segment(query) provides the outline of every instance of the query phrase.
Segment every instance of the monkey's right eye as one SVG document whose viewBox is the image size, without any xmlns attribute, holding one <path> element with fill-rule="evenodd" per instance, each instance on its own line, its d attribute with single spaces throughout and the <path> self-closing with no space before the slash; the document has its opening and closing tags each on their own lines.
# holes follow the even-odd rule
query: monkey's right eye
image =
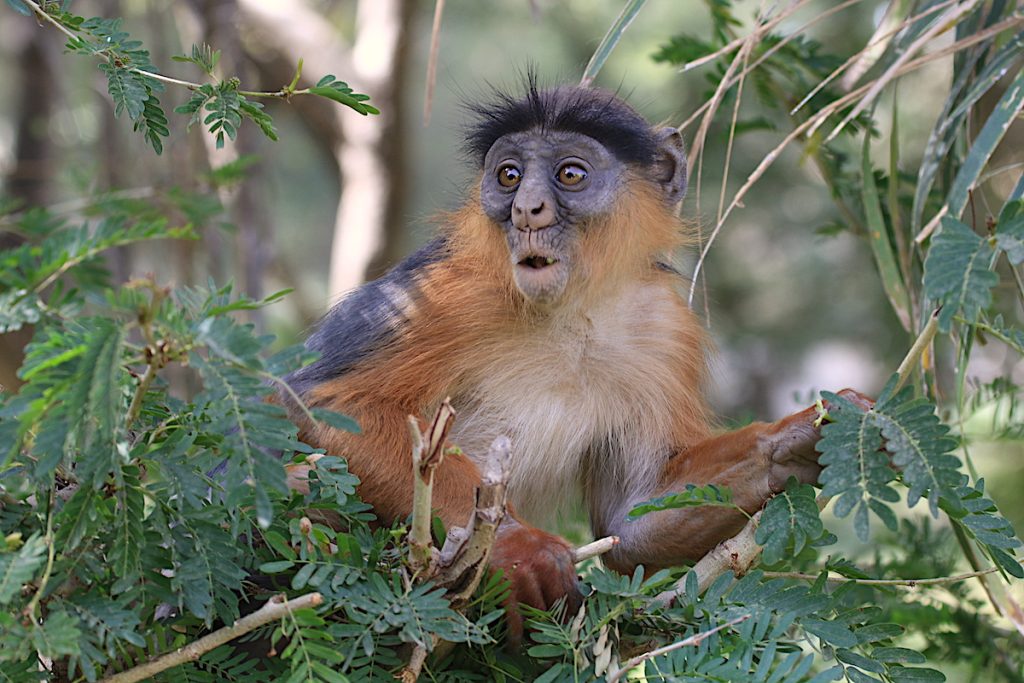
<svg viewBox="0 0 1024 683">
<path fill-rule="evenodd" d="M 502 186 L 511 188 L 516 186 L 520 182 L 522 174 L 518 168 L 512 165 L 505 165 L 498 169 L 497 175 L 498 181 Z"/>
</svg>

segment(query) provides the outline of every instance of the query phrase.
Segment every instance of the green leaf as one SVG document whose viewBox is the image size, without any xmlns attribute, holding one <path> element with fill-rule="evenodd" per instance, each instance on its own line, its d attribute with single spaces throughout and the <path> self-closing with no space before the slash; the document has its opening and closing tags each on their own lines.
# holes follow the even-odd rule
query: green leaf
<svg viewBox="0 0 1024 683">
<path fill-rule="evenodd" d="M 259 570 L 261 573 L 272 574 L 280 573 L 291 569 L 295 563 L 291 561 L 285 560 L 281 561 L 267 562 L 259 565 Z"/>
<path fill-rule="evenodd" d="M 668 43 L 661 46 L 652 56 L 653 61 L 668 63 L 674 65 L 682 65 L 713 53 L 717 47 L 701 39 L 690 36 L 681 35 L 670 38 Z"/>
<path fill-rule="evenodd" d="M 122 481 L 117 487 L 115 494 L 117 502 L 113 529 L 115 534 L 110 549 L 110 563 L 116 579 L 111 588 L 112 593 L 117 594 L 130 590 L 140 580 L 142 570 L 141 553 L 145 546 L 143 519 L 145 515 L 145 496 L 140 480 L 138 467 L 123 467 L 121 474 Z"/>
<path fill-rule="evenodd" d="M 363 115 L 381 113 L 374 107 L 365 103 L 369 96 L 356 93 L 344 82 L 336 80 L 333 75 L 327 75 L 319 80 L 316 85 L 308 89 L 308 93 L 330 99 L 346 106 Z"/>
<path fill-rule="evenodd" d="M 315 419 L 333 428 L 352 433 L 359 434 L 361 430 L 357 422 L 353 419 L 341 413 L 331 410 L 318 407 L 314 407 L 311 411 Z"/>
<path fill-rule="evenodd" d="M 898 666 L 889 667 L 888 674 L 894 683 L 934 683 L 948 680 L 944 674 L 934 669 L 918 668 L 909 668 Z"/>
<path fill-rule="evenodd" d="M 901 496 L 889 485 L 896 477 L 882 448 L 881 433 L 868 412 L 837 394 L 823 391 L 822 396 L 829 404 L 829 415 L 832 421 L 821 428 L 822 437 L 815 448 L 822 454 L 818 461 L 824 466 L 819 478 L 824 496 L 835 497 L 834 512 L 841 519 L 855 511 L 854 524 L 856 535 L 863 541 L 867 540 L 869 531 L 868 510 L 874 510 L 877 514 L 888 503 L 898 502 Z"/>
<path fill-rule="evenodd" d="M 910 300 L 892 248 L 889 229 L 884 219 L 870 158 L 870 134 L 866 130 L 862 150 L 862 195 L 866 216 L 869 242 L 882 280 L 883 287 L 891 305 L 904 328 L 910 331 Z"/>
<path fill-rule="evenodd" d="M 842 648 L 855 646 L 858 642 L 855 634 L 847 625 L 837 621 L 827 621 L 816 618 L 804 618 L 799 621 L 801 627 L 808 632 L 818 637 L 824 642 L 836 647 Z"/>
<path fill-rule="evenodd" d="M 1001 212 L 996 226 L 995 237 L 996 245 L 1005 252 L 1009 261 L 1014 265 L 1020 265 L 1024 260 L 1024 200 L 1006 202 Z"/>
<path fill-rule="evenodd" d="M 90 323 L 92 328 L 86 343 L 86 350 L 79 363 L 76 381 L 69 391 L 66 404 L 62 408 L 69 417 L 78 446 L 89 455 L 79 461 L 79 476 L 91 485 L 99 486 L 124 457 L 119 441 L 122 436 L 123 397 L 118 380 L 123 371 L 120 363 L 122 347 L 124 343 L 124 331 L 120 325 L 108 319 L 95 319 Z"/>
<path fill-rule="evenodd" d="M 6 0 L 7 5 L 11 7 L 15 11 L 26 16 L 32 16 L 33 13 L 29 6 L 19 0 Z"/>
<path fill-rule="evenodd" d="M 121 112 L 126 112 L 131 120 L 138 120 L 142 115 L 145 108 L 145 103 L 150 94 L 145 79 L 129 69 L 116 66 L 108 61 L 99 65 L 100 70 L 106 74 L 108 81 L 108 90 L 115 103 L 115 116 L 120 116 Z"/>
<path fill-rule="evenodd" d="M 8 552 L 0 553 L 0 605 L 6 605 L 20 592 L 24 584 L 29 582 L 46 559 L 47 546 L 42 536 L 34 534 L 15 552 Z"/>
<path fill-rule="evenodd" d="M 743 510 L 733 502 L 731 490 L 727 487 L 711 484 L 700 486 L 693 484 L 686 484 L 682 492 L 668 494 L 637 505 L 629 511 L 628 517 L 632 518 L 639 517 L 652 512 L 691 507 L 707 506 L 712 507 L 722 507 Z"/>
<path fill-rule="evenodd" d="M 274 127 L 272 118 L 264 111 L 262 103 L 248 101 L 244 97 L 240 97 L 240 111 L 257 125 L 266 137 L 273 141 L 278 141 L 278 135 Z"/>
<path fill-rule="evenodd" d="M 629 26 L 646 3 L 646 0 L 628 0 L 619 15 L 609 28 L 599 44 L 585 68 L 582 78 L 582 83 L 589 84 L 594 80 Z"/>
<path fill-rule="evenodd" d="M 984 496 L 985 480 L 979 480 L 972 486 L 961 486 L 956 489 L 957 500 L 943 506 L 953 522 L 968 536 L 975 539 L 986 553 L 1006 572 L 1018 578 L 1024 578 L 1024 568 L 1011 554 L 1015 548 L 1021 547 L 1022 543 L 1016 536 L 1010 523 L 1000 515 L 993 501 Z"/>
<path fill-rule="evenodd" d="M 943 304 L 939 316 L 939 331 L 949 332 L 954 315 L 960 314 L 969 321 L 975 321 L 981 312 L 991 305 L 991 289 L 998 281 L 998 275 L 990 269 L 994 250 L 990 242 L 981 238 L 962 222 L 947 216 L 941 220 L 942 227 L 933 240 L 925 261 L 924 284 L 926 297 Z"/>
<path fill-rule="evenodd" d="M 163 150 L 163 138 L 168 137 L 169 133 L 167 116 L 160 105 L 160 101 L 150 90 L 144 102 L 141 116 L 135 121 L 134 130 L 142 133 L 145 139 L 159 156 Z"/>
<path fill-rule="evenodd" d="M 975 184 L 1010 125 L 1024 107 L 1024 71 L 1020 71 L 1004 93 L 975 138 L 970 150 L 955 178 L 947 196 L 948 215 L 954 217 L 960 215 L 966 206 L 969 191 Z"/>
<path fill-rule="evenodd" d="M 885 663 L 897 663 L 902 664 L 907 663 L 914 664 L 923 663 L 927 660 L 923 655 L 916 651 L 900 647 L 877 647 L 872 650 L 871 656 L 874 660 Z"/>
<path fill-rule="evenodd" d="M 215 50 L 205 43 L 201 45 L 193 44 L 191 56 L 183 55 L 174 55 L 170 58 L 175 62 L 193 63 L 203 70 L 207 75 L 211 75 L 219 62 L 221 55 L 221 50 Z"/>
<path fill-rule="evenodd" d="M 765 564 L 775 564 L 784 558 L 798 555 L 807 544 L 820 538 L 824 532 L 824 527 L 820 519 L 813 487 L 799 483 L 791 476 L 784 491 L 769 500 L 765 508 L 755 535 L 756 542 L 764 546 L 763 554 Z"/>
<path fill-rule="evenodd" d="M 82 636 L 77 619 L 62 609 L 49 611 L 43 624 L 34 624 L 31 633 L 32 642 L 39 655 L 46 658 L 55 659 L 65 656 L 78 654 L 80 650 L 79 640 Z"/>
<path fill-rule="evenodd" d="M 949 429 L 939 421 L 933 405 L 924 398 L 913 398 L 913 388 L 909 387 L 892 396 L 884 393 L 869 413 L 874 425 L 880 429 L 893 463 L 901 471 L 903 482 L 908 486 L 907 505 L 912 508 L 921 497 L 927 497 L 932 515 L 937 517 L 940 498 L 955 502 L 959 500 L 954 488 L 963 484 L 964 477 L 960 472 L 960 460 L 950 452 L 958 445 L 948 434 Z"/>
<path fill-rule="evenodd" d="M 887 671 L 882 664 L 848 649 L 841 648 L 836 650 L 836 658 L 844 663 L 852 665 L 864 670 L 879 674 L 883 674 Z"/>
</svg>

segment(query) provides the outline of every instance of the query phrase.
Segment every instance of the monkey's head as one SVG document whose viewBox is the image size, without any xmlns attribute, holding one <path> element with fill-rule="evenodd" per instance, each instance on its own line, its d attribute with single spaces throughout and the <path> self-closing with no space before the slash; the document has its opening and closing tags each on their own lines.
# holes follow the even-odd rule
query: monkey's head
<svg viewBox="0 0 1024 683">
<path fill-rule="evenodd" d="M 478 119 L 467 136 L 469 150 L 482 167 L 480 198 L 483 213 L 505 233 L 514 285 L 528 301 L 541 306 L 558 302 L 574 274 L 583 277 L 578 258 L 580 246 L 588 230 L 630 230 L 630 225 L 602 220 L 614 213 L 633 183 L 642 183 L 657 196 L 663 207 L 673 207 L 683 198 L 686 188 L 686 162 L 681 135 L 673 128 L 654 128 L 631 107 L 607 91 L 569 87 L 540 90 L 531 80 L 523 98 L 500 95 L 497 104 L 473 107 Z M 615 241 L 629 242 L 634 236 L 625 233 L 601 236 L 613 249 Z"/>
</svg>

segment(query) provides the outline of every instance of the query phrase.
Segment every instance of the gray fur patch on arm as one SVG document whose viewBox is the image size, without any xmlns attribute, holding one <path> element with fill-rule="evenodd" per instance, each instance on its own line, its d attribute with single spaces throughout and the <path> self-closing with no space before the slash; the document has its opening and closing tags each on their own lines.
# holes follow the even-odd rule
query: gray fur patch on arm
<svg viewBox="0 0 1024 683">
<path fill-rule="evenodd" d="M 311 364 L 291 373 L 285 379 L 299 395 L 304 395 L 319 384 L 349 372 L 362 361 L 378 352 L 396 338 L 415 311 L 416 305 L 417 283 L 429 266 L 446 258 L 448 253 L 447 245 L 443 238 L 437 238 L 416 252 L 379 279 L 363 285 L 345 297 L 326 314 L 306 343 L 306 348 L 320 353 L 320 357 Z"/>
</svg>

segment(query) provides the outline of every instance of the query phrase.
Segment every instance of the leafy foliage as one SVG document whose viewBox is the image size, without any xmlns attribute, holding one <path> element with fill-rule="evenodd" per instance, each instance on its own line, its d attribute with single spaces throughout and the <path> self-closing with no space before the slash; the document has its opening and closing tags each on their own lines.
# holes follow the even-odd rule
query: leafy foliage
<svg viewBox="0 0 1024 683">
<path fill-rule="evenodd" d="M 819 540 L 824 535 L 824 527 L 820 519 L 813 488 L 808 485 L 799 485 L 795 479 L 789 479 L 784 491 L 770 500 L 764 509 L 756 535 L 755 540 L 764 547 L 763 552 L 764 562 L 771 565 L 779 562 L 785 558 L 799 555 L 808 543 Z"/>
<path fill-rule="evenodd" d="M 687 484 L 683 491 L 666 495 L 638 505 L 628 512 L 629 517 L 636 517 L 653 512 L 690 507 L 713 506 L 731 508 L 746 514 L 740 507 L 733 502 L 731 490 L 726 487 L 710 484 L 699 486 L 692 484 Z"/>
<path fill-rule="evenodd" d="M 113 101 L 115 117 L 125 113 L 132 122 L 134 131 L 138 131 L 157 154 L 163 153 L 164 139 L 169 136 L 168 118 L 156 93 L 164 92 L 166 83 L 186 87 L 193 91 L 188 101 L 175 108 L 175 112 L 190 115 L 189 127 L 200 121 L 215 138 L 217 148 L 223 147 L 226 138 L 234 141 L 243 119 L 250 119 L 268 139 L 276 141 L 278 137 L 271 117 L 253 97 L 289 98 L 294 95 L 310 94 L 331 99 L 362 115 L 379 114 L 379 110 L 367 103 L 369 96 L 355 92 L 345 83 L 328 75 L 311 88 L 295 89 L 298 78 L 277 92 L 241 92 L 239 79 L 232 77 L 217 80 L 215 72 L 220 62 L 221 52 L 206 45 L 193 45 L 191 55 L 175 55 L 172 60 L 197 66 L 211 82 L 195 83 L 164 77 L 150 59 L 150 55 L 140 42 L 121 29 L 122 19 L 86 18 L 70 12 L 67 2 L 46 1 L 39 3 L 38 10 L 19 0 L 7 0 L 8 6 L 18 13 L 28 16 L 36 15 L 71 35 L 66 46 L 70 51 L 100 59 L 98 67 L 107 78 L 108 91 Z"/>
</svg>

